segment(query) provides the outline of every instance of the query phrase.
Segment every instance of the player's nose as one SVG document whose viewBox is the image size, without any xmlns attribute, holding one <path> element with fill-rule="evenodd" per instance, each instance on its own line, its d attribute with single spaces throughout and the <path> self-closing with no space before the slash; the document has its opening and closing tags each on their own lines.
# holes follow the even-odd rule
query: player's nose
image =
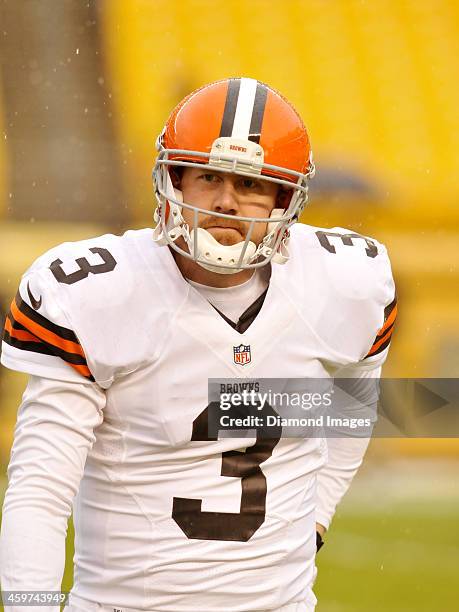
<svg viewBox="0 0 459 612">
<path fill-rule="evenodd" d="M 239 210 L 239 201 L 237 192 L 233 180 L 229 177 L 225 177 L 221 183 L 220 188 L 215 195 L 213 210 L 220 213 L 236 215 Z"/>
</svg>

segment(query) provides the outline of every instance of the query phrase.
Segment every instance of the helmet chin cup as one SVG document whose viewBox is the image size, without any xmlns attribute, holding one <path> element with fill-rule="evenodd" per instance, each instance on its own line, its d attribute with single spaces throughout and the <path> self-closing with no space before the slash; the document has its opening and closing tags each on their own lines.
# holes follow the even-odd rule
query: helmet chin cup
<svg viewBox="0 0 459 612">
<path fill-rule="evenodd" d="M 253 257 L 256 251 L 256 246 L 253 242 L 249 241 L 245 250 L 243 258 L 238 267 L 238 264 L 245 245 L 244 241 L 228 246 L 220 244 L 208 231 L 202 228 L 197 228 L 190 232 L 189 241 L 189 248 L 194 260 L 201 266 L 210 271 L 222 274 L 231 274 L 241 271 L 244 267 Z"/>
</svg>

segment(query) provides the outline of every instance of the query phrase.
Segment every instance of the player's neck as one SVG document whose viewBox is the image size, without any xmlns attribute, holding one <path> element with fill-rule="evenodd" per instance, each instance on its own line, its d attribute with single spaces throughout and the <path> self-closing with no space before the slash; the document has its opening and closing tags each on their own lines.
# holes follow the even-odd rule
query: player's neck
<svg viewBox="0 0 459 612">
<path fill-rule="evenodd" d="M 223 288 L 239 285 L 249 280 L 253 274 L 253 269 L 243 270 L 240 272 L 232 274 L 222 274 L 206 270 L 194 261 L 185 257 L 170 249 L 170 250 L 181 273 L 185 278 L 200 284 L 212 287 Z"/>
</svg>

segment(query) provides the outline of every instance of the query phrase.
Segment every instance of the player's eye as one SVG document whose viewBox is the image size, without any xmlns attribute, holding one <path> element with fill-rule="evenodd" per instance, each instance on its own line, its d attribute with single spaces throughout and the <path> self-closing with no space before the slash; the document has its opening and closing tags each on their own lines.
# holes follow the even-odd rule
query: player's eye
<svg viewBox="0 0 459 612">
<path fill-rule="evenodd" d="M 241 185 L 246 189 L 252 189 L 258 186 L 258 185 L 257 181 L 254 180 L 249 178 L 245 178 L 241 181 Z"/>
<path fill-rule="evenodd" d="M 217 177 L 218 178 L 215 174 L 209 173 L 205 173 L 201 175 L 201 178 L 206 182 L 210 183 L 216 181 Z"/>
</svg>

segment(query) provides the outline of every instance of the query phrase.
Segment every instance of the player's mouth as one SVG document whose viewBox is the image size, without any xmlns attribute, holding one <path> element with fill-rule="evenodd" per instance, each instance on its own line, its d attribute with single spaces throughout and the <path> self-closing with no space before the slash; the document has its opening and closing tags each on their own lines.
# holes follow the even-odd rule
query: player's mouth
<svg viewBox="0 0 459 612">
<path fill-rule="evenodd" d="M 234 228 L 218 226 L 214 226 L 206 230 L 221 244 L 225 246 L 230 246 L 238 243 L 242 241 L 244 237 L 240 231 Z"/>
<path fill-rule="evenodd" d="M 245 229 L 243 224 L 239 221 L 235 219 L 223 219 L 219 220 L 213 219 L 205 219 L 201 225 L 202 228 L 207 230 L 218 240 L 219 237 L 226 237 L 234 239 L 236 237 L 238 242 L 245 237 Z"/>
<path fill-rule="evenodd" d="M 213 226 L 209 228 L 206 229 L 209 231 L 217 233 L 217 232 L 224 231 L 231 232 L 235 232 L 242 236 L 242 234 L 238 229 L 230 227 L 222 226 Z"/>
</svg>

